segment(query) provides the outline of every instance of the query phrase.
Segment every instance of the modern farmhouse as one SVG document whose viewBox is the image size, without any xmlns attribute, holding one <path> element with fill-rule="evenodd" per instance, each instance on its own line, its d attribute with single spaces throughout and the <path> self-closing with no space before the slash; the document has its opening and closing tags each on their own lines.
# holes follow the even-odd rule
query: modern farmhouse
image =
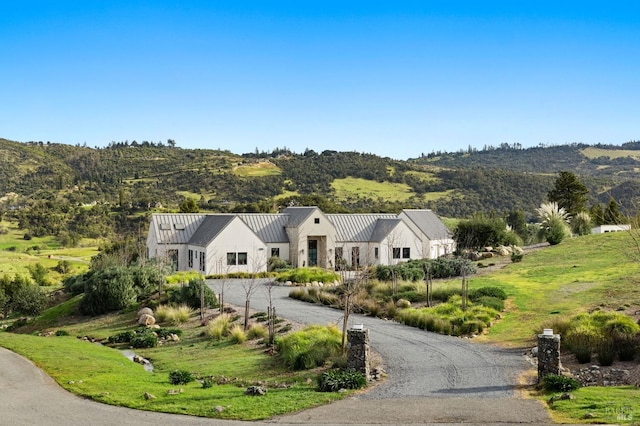
<svg viewBox="0 0 640 426">
<path fill-rule="evenodd" d="M 229 214 L 153 214 L 147 240 L 147 254 L 149 258 L 163 259 L 171 263 L 175 270 L 195 270 L 207 275 L 235 272 L 258 272 L 267 270 L 267 262 L 270 257 L 276 256 L 288 261 L 295 267 L 316 266 L 335 269 L 337 265 L 352 267 L 382 264 L 393 264 L 411 259 L 435 258 L 452 252 L 455 247 L 451 234 L 436 214 L 429 210 L 404 210 L 399 214 L 325 214 L 317 207 L 288 207 L 282 213 L 270 214 L 249 213 Z"/>
</svg>

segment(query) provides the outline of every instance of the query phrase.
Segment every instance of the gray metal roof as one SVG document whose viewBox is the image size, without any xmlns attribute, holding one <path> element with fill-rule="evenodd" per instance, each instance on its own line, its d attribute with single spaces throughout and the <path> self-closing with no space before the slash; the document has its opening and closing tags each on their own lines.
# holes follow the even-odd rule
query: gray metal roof
<svg viewBox="0 0 640 426">
<path fill-rule="evenodd" d="M 372 233 L 371 237 L 369 241 L 376 242 L 380 242 L 384 240 L 395 228 L 402 220 L 397 218 L 391 219 L 382 218 L 377 220 L 376 225 Z"/>
<path fill-rule="evenodd" d="M 412 222 L 431 240 L 449 238 L 451 237 L 451 233 L 440 219 L 432 210 L 420 209 L 408 209 L 403 211 Z"/>
<path fill-rule="evenodd" d="M 195 233 L 206 215 L 202 214 L 191 214 L 184 213 L 180 214 L 153 214 L 152 217 L 150 232 L 155 232 L 158 243 L 163 244 L 184 244 L 188 242 L 193 234 Z"/>
<path fill-rule="evenodd" d="M 201 246 L 206 246 L 232 221 L 238 217 L 235 215 L 207 215 L 206 216 L 197 230 L 189 241 L 189 244 Z"/>
<path fill-rule="evenodd" d="M 295 207 L 288 207 L 282 212 L 289 215 L 288 227 L 297 227 L 301 225 L 309 216 L 319 209 L 318 207 L 314 206 L 299 206 Z"/>
<path fill-rule="evenodd" d="M 289 222 L 290 218 L 290 214 L 268 214 L 253 213 L 249 214 L 237 214 L 257 236 L 265 243 L 288 243 L 289 239 L 285 228 Z"/>
<path fill-rule="evenodd" d="M 331 221 L 336 229 L 336 242 L 363 242 L 370 241 L 377 223 L 378 219 L 397 219 L 397 216 L 392 214 L 326 214 L 327 218 Z"/>
</svg>

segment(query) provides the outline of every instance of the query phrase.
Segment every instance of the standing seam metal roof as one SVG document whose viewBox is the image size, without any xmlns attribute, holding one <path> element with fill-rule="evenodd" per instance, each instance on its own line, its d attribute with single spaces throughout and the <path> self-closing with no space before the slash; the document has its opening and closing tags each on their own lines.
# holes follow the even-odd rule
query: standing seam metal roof
<svg viewBox="0 0 640 426">
<path fill-rule="evenodd" d="M 156 239 L 159 244 L 186 244 L 205 218 L 206 214 L 152 214 L 152 223 L 155 221 L 157 225 L 152 230 L 150 227 L 150 232 L 156 232 Z M 176 229 L 176 225 L 180 226 L 184 224 L 184 229 Z M 162 229 L 164 224 L 168 229 Z"/>
<path fill-rule="evenodd" d="M 204 246 L 208 245 L 227 225 L 237 218 L 237 215 L 207 215 L 197 230 L 189 241 L 189 244 L 193 245 Z"/>
<path fill-rule="evenodd" d="M 327 218 L 331 221 L 336 229 L 336 241 L 344 242 L 348 241 L 359 242 L 363 242 L 370 241 L 375 229 L 378 219 L 397 219 L 397 216 L 392 214 L 326 214 Z"/>
<path fill-rule="evenodd" d="M 285 229 L 290 219 L 290 214 L 251 214 L 238 214 L 238 217 L 245 222 L 248 227 L 254 231 L 263 242 L 268 243 L 288 243 L 289 239 Z"/>
<path fill-rule="evenodd" d="M 451 237 L 451 233 L 437 215 L 431 210 L 422 210 L 413 209 L 409 210 L 402 210 L 416 226 L 431 240 L 449 238 Z"/>
</svg>

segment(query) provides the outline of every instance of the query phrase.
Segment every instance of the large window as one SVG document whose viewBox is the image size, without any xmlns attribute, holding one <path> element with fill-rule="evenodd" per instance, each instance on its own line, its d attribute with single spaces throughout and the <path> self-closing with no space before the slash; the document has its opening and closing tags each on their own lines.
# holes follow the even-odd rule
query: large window
<svg viewBox="0 0 640 426">
<path fill-rule="evenodd" d="M 406 247 L 402 249 L 402 255 L 403 259 L 409 259 L 410 257 L 410 248 Z"/>
<path fill-rule="evenodd" d="M 352 247 L 352 267 L 357 268 L 360 266 L 360 248 L 358 247 Z"/>
<path fill-rule="evenodd" d="M 280 253 L 279 248 L 275 247 L 276 248 L 271 248 L 271 257 L 280 257 Z"/>
<path fill-rule="evenodd" d="M 237 256 L 235 252 L 228 252 L 227 255 L 227 265 L 237 265 Z"/>
<path fill-rule="evenodd" d="M 178 250 L 176 249 L 171 249 L 167 251 L 167 256 L 171 266 L 175 272 L 179 270 L 178 258 Z"/>
<path fill-rule="evenodd" d="M 205 253 L 204 252 L 200 252 L 199 261 L 200 269 L 203 273 L 206 272 L 205 255 Z"/>
<path fill-rule="evenodd" d="M 238 254 L 237 252 L 238 258 L 238 265 L 247 265 L 247 263 L 248 257 L 246 252 L 239 252 Z"/>
<path fill-rule="evenodd" d="M 393 259 L 400 259 L 401 255 L 401 249 L 399 248 L 394 247 L 392 250 L 393 255 Z"/>
<path fill-rule="evenodd" d="M 193 268 L 193 258 L 194 254 L 192 249 L 188 250 L 188 266 L 189 268 Z"/>
</svg>

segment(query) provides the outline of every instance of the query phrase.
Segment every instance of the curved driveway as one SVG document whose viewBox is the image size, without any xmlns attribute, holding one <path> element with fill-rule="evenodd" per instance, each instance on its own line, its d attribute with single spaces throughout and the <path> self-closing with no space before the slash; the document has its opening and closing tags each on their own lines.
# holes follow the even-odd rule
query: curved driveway
<svg viewBox="0 0 640 426">
<path fill-rule="evenodd" d="M 352 314 L 349 319 L 350 325 L 363 324 L 369 331 L 372 348 L 383 357 L 388 377 L 382 384 L 357 397 L 360 404 L 367 404 L 373 413 L 385 401 L 403 399 L 395 402 L 407 405 L 416 404 L 417 409 L 435 406 L 440 414 L 442 407 L 457 407 L 445 410 L 448 415 L 443 417 L 432 416 L 431 421 L 451 420 L 490 423 L 498 421 L 509 423 L 543 423 L 549 421 L 548 415 L 537 401 L 516 399 L 517 377 L 529 366 L 522 355 L 521 351 L 500 349 L 490 345 L 477 343 L 464 339 L 436 334 L 405 326 L 392 321 Z M 289 287 L 273 286 L 272 291 L 272 301 L 279 316 L 304 324 L 342 323 L 342 311 L 294 300 L 288 297 Z M 235 281 L 224 285 L 225 302 L 244 307 L 245 294 L 241 282 Z M 251 308 L 257 310 L 266 310 L 268 303 L 266 287 L 262 282 L 251 296 Z M 220 293 L 220 283 L 208 280 L 209 287 Z M 332 409 L 328 406 L 318 411 L 327 412 Z M 488 417 L 482 418 L 481 411 L 486 411 Z"/>
<path fill-rule="evenodd" d="M 394 424 L 549 424 L 549 416 L 537 401 L 515 399 L 516 376 L 527 366 L 520 354 L 460 339 L 441 336 L 391 322 L 352 314 L 350 321 L 363 324 L 369 329 L 372 347 L 384 357 L 389 376 L 386 381 L 365 393 L 330 404 L 262 422 L 281 425 Z M 257 423 L 219 420 L 141 411 L 101 404 L 74 396 L 57 385 L 52 379 L 26 359 L 0 347 L 0 424 L 23 425 L 155 425 L 220 425 L 233 426 Z M 289 288 L 273 287 L 274 303 L 279 315 L 301 323 L 338 323 L 341 319 L 341 312 L 328 308 L 306 304 L 288 298 Z M 226 302 L 244 306 L 244 293 L 238 282 L 225 287 Z M 268 305 L 264 286 L 260 286 L 251 299 L 253 309 L 264 310 Z M 208 282 L 215 291 L 218 283 Z"/>
</svg>

